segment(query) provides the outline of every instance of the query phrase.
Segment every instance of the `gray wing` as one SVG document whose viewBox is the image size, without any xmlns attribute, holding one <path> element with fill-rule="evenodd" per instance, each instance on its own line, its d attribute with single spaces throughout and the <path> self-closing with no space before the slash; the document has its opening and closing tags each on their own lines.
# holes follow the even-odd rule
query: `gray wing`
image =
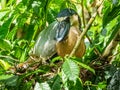
<svg viewBox="0 0 120 90">
<path fill-rule="evenodd" d="M 56 44 L 55 35 L 56 37 L 56 31 L 58 23 L 59 22 L 55 21 L 51 24 L 45 29 L 41 32 L 40 33 L 38 36 L 38 38 L 33 49 L 33 54 L 44 59 L 47 59 L 54 55 L 56 52 L 55 46 Z"/>
</svg>

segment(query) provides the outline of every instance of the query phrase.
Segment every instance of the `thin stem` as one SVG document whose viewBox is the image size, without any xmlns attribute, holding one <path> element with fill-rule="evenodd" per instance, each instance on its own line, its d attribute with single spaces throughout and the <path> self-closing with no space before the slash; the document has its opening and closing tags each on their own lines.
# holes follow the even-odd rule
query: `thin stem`
<svg viewBox="0 0 120 90">
<path fill-rule="evenodd" d="M 84 9 L 83 0 L 81 2 L 82 10 L 82 14 L 83 26 L 84 28 L 86 26 L 85 21 L 84 13 Z"/>
<path fill-rule="evenodd" d="M 81 1 L 82 11 L 82 16 L 83 26 L 85 29 L 86 26 L 85 19 L 84 15 L 85 17 L 84 12 L 84 5 L 82 4 L 84 4 L 83 0 Z M 100 57 L 101 55 L 101 54 L 95 47 L 94 50 L 95 54 L 99 55 Z M 88 39 L 91 45 L 92 43 L 93 45 L 92 41 L 86 33 L 87 40 Z"/>
<path fill-rule="evenodd" d="M 70 57 L 74 55 L 80 44 L 82 40 L 82 39 L 85 35 L 92 24 L 95 19 L 96 15 L 97 17 L 97 13 L 96 11 L 90 19 L 88 23 L 83 31 L 80 36 L 79 36 L 77 41 L 71 53 L 70 52 Z M 98 6 L 100 7 L 102 3 Z M 102 2 L 103 2 L 103 1 L 102 0 Z"/>
</svg>

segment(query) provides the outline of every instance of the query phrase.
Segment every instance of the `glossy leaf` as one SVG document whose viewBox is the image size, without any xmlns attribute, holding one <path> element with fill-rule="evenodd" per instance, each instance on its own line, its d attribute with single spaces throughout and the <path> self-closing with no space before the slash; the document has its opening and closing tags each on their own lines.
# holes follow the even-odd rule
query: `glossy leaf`
<svg viewBox="0 0 120 90">
<path fill-rule="evenodd" d="M 6 40 L 0 39 L 0 49 L 10 51 L 12 49 L 12 45 L 9 40 Z"/>
<path fill-rule="evenodd" d="M 89 66 L 79 61 L 74 61 L 82 67 L 90 71 L 94 74 L 95 74 L 95 70 Z"/>
<path fill-rule="evenodd" d="M 116 33 L 118 33 L 120 26 L 120 22 L 119 21 L 115 23 L 117 24 L 112 28 L 112 32 L 108 41 L 106 44 L 106 46 L 109 45 L 109 44 L 113 38 L 114 36 L 115 38 Z M 104 47 L 103 52 L 104 50 L 104 49 L 107 47 Z M 120 18 L 120 17 L 119 16 L 119 18 Z"/>
<path fill-rule="evenodd" d="M 42 83 L 38 83 L 38 81 L 35 85 L 34 90 L 51 90 L 48 83 L 46 82 Z"/>
<path fill-rule="evenodd" d="M 120 4 L 119 6 L 113 7 L 111 11 L 110 5 L 109 7 L 107 7 L 105 14 L 104 12 L 103 21 L 103 27 L 104 27 L 111 21 L 115 18 L 120 15 Z"/>
<path fill-rule="evenodd" d="M 1 39 L 5 38 L 8 33 L 9 29 L 13 19 L 13 17 L 10 17 L 7 21 L 6 20 L 0 28 L 0 39 Z"/>
<path fill-rule="evenodd" d="M 13 77 L 13 75 L 6 75 L 2 74 L 4 75 L 0 75 L 0 81 L 5 80 L 9 78 Z"/>
<path fill-rule="evenodd" d="M 0 59 L 0 66 L 5 70 L 9 69 L 10 65 L 6 62 L 5 61 Z"/>
<path fill-rule="evenodd" d="M 67 78 L 72 81 L 76 81 L 76 80 L 79 75 L 79 68 L 77 64 L 78 63 L 76 63 L 70 59 L 66 58 L 64 63 L 63 64 L 62 69 Z"/>
</svg>

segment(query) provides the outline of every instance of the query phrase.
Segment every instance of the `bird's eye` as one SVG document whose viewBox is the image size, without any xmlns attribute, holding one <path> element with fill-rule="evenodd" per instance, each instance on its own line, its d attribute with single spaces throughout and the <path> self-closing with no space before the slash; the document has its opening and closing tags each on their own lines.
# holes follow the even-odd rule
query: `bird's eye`
<svg viewBox="0 0 120 90">
<path fill-rule="evenodd" d="M 70 17 L 66 17 L 65 21 L 69 21 Z"/>
</svg>

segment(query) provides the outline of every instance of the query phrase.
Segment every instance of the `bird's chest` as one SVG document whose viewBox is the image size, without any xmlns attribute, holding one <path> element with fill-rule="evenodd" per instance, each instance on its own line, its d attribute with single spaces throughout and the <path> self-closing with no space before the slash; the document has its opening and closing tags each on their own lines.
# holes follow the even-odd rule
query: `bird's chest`
<svg viewBox="0 0 120 90">
<path fill-rule="evenodd" d="M 70 54 L 70 53 L 73 49 L 78 37 L 79 36 L 81 32 L 79 31 L 80 30 L 74 27 L 71 27 L 68 34 L 64 40 L 60 42 L 58 42 L 56 46 L 58 54 L 61 54 L 59 55 L 64 57 L 66 54 Z"/>
</svg>

